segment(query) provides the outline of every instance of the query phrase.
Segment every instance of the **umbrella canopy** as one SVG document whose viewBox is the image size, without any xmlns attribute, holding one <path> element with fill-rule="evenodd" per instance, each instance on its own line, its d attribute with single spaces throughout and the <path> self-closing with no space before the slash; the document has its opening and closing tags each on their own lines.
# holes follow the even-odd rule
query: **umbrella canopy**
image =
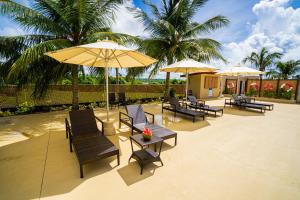
<svg viewBox="0 0 300 200">
<path fill-rule="evenodd" d="M 156 62 L 156 60 L 148 56 L 134 50 L 118 44 L 112 41 L 99 41 L 99 42 L 82 45 L 63 49 L 46 53 L 49 56 L 59 61 L 60 62 L 80 65 L 94 67 L 106 67 L 119 68 L 142 67 L 147 66 Z"/>
<path fill-rule="evenodd" d="M 242 76 L 257 76 L 263 74 L 265 74 L 266 73 L 252 68 L 246 67 L 242 67 L 239 66 L 235 67 L 226 67 L 220 70 L 216 73 L 222 76 L 237 76 L 238 78 L 237 82 L 238 81 L 239 82 L 239 77 Z M 239 92 L 239 84 L 237 85 L 237 89 Z M 222 89 L 221 91 L 220 96 L 222 96 Z M 220 87 L 222 88 L 222 86 Z"/>
<path fill-rule="evenodd" d="M 46 55 L 52 57 L 60 62 L 80 65 L 92 67 L 104 67 L 106 76 L 106 90 L 107 112 L 107 119 L 109 122 L 109 109 L 108 86 L 108 67 L 117 68 L 144 67 L 153 64 L 156 60 L 148 56 L 134 50 L 118 44 L 112 41 L 99 41 L 99 42 L 82 45 L 63 49 L 46 53 Z"/>
<path fill-rule="evenodd" d="M 264 74 L 264 72 L 251 68 L 247 67 L 226 67 L 218 71 L 217 74 L 225 76 L 239 76 L 244 75 L 253 76 L 257 76 L 261 74 Z"/>
<path fill-rule="evenodd" d="M 185 59 L 178 62 L 172 64 L 162 69 L 159 71 L 166 72 L 185 73 L 186 75 L 186 99 L 187 101 L 188 87 L 188 79 L 189 73 L 198 72 L 213 72 L 217 70 L 217 68 L 191 59 Z"/>
<path fill-rule="evenodd" d="M 213 72 L 217 70 L 217 68 L 191 59 L 185 59 L 178 62 L 172 64 L 166 67 L 161 69 L 162 72 L 168 72 L 183 73 L 202 72 Z"/>
</svg>

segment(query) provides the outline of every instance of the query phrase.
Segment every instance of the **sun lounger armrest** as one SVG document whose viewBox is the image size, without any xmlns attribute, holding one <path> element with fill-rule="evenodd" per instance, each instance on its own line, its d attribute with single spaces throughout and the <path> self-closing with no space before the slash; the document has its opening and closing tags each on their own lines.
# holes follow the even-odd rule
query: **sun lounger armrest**
<svg viewBox="0 0 300 200">
<path fill-rule="evenodd" d="M 151 116 L 152 118 L 152 122 L 154 125 L 154 117 L 155 119 L 154 114 L 147 112 L 144 111 L 144 113 Z"/>
<path fill-rule="evenodd" d="M 103 121 L 97 117 L 95 116 L 94 116 L 97 121 L 101 122 L 101 129 L 103 135 L 104 133 L 104 128 Z"/>
<path fill-rule="evenodd" d="M 122 116 L 124 116 L 128 118 L 132 126 L 133 124 L 133 118 L 126 114 L 127 113 L 119 112 L 119 117 L 121 121 L 121 119 L 125 119 L 127 118 L 122 118 Z"/>
<path fill-rule="evenodd" d="M 200 99 L 199 99 L 197 103 L 198 104 L 199 104 L 202 105 L 200 104 L 205 105 L 205 101 Z"/>
</svg>

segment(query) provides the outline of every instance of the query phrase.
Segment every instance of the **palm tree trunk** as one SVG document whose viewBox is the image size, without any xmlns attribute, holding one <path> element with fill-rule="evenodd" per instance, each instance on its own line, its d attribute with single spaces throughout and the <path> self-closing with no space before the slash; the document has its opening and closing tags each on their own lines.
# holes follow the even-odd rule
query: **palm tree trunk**
<svg viewBox="0 0 300 200">
<path fill-rule="evenodd" d="M 116 78 L 116 83 L 118 86 L 119 82 L 119 68 L 115 68 Z"/>
<path fill-rule="evenodd" d="M 262 76 L 264 75 L 260 74 L 260 79 L 259 92 L 259 97 L 261 97 L 262 83 Z"/>
<path fill-rule="evenodd" d="M 71 96 L 73 96 L 72 101 L 72 109 L 74 110 L 78 110 L 79 108 L 79 103 L 78 86 L 78 70 L 79 66 L 75 65 L 72 65 L 72 91 L 73 95 Z"/>
<path fill-rule="evenodd" d="M 164 99 L 166 102 L 169 96 L 170 90 L 170 72 L 167 72 L 166 75 L 165 90 Z"/>
</svg>

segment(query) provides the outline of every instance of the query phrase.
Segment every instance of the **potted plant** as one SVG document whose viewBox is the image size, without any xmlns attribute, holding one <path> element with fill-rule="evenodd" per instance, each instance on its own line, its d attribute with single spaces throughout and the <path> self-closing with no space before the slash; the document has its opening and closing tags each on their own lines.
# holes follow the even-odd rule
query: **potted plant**
<svg viewBox="0 0 300 200">
<path fill-rule="evenodd" d="M 150 141 L 152 137 L 153 133 L 152 135 L 152 130 L 148 128 L 144 128 L 142 135 L 144 140 L 146 141 Z"/>
</svg>

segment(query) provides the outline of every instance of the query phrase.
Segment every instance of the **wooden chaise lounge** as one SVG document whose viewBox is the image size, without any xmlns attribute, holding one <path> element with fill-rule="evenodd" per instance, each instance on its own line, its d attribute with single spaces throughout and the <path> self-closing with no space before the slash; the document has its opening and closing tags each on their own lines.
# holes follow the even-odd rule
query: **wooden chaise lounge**
<svg viewBox="0 0 300 200">
<path fill-rule="evenodd" d="M 119 112 L 119 127 L 120 129 L 122 123 L 130 127 L 131 129 L 131 134 L 133 135 L 135 131 L 139 133 L 143 132 L 144 128 L 150 128 L 155 136 L 162 138 L 164 140 L 172 138 L 175 138 L 175 146 L 177 143 L 177 133 L 173 131 L 155 124 L 154 123 L 154 115 L 150 113 L 144 111 L 142 106 L 140 105 L 128 105 L 126 106 L 125 106 L 127 114 L 122 112 Z M 151 121 L 148 120 L 146 114 L 150 116 L 151 116 Z"/>
<path fill-rule="evenodd" d="M 248 103 L 243 99 L 241 97 L 235 96 L 233 94 L 233 99 L 225 99 L 224 108 L 227 106 L 225 105 L 236 106 L 239 108 L 247 109 L 248 108 L 258 110 L 262 113 L 264 113 L 266 111 L 266 107 L 262 105 L 252 104 L 253 103 Z"/>
<path fill-rule="evenodd" d="M 65 119 L 67 137 L 69 138 L 70 146 L 71 153 L 73 150 L 72 146 L 73 146 L 79 163 L 80 169 L 80 177 L 83 178 L 83 165 L 95 161 L 117 155 L 118 166 L 120 163 L 119 150 L 114 145 L 103 133 L 103 132 L 98 129 L 96 121 L 97 120 L 102 123 L 102 129 L 103 131 L 103 124 L 101 120 L 95 116 L 93 110 L 79 110 L 77 111 L 70 111 L 69 114 L 71 125 L 71 127 L 67 119 Z"/>
<path fill-rule="evenodd" d="M 190 101 L 189 107 L 197 110 L 197 109 L 207 112 L 207 113 L 210 112 L 214 113 L 214 116 L 217 117 L 217 112 L 221 113 L 222 116 L 223 114 L 223 110 L 222 108 L 206 105 L 205 106 L 205 101 L 199 100 L 197 100 L 195 96 L 190 95 L 189 97 L 188 95 L 188 101 Z"/>
<path fill-rule="evenodd" d="M 174 112 L 174 116 L 176 117 L 176 114 L 179 113 L 185 115 L 191 116 L 193 118 L 193 122 L 195 122 L 196 117 L 201 117 L 204 121 L 205 119 L 206 114 L 205 112 L 192 110 L 187 108 L 187 104 L 185 103 L 180 103 L 175 97 L 171 97 L 168 102 L 162 102 L 162 113 L 164 109 L 172 112 Z"/>
<path fill-rule="evenodd" d="M 260 102 L 256 102 L 255 98 L 246 96 L 245 95 L 241 95 L 241 98 L 245 100 L 247 102 L 245 103 L 251 104 L 263 106 L 265 106 L 267 109 L 268 110 L 270 111 L 274 109 L 274 104 L 270 103 Z"/>
</svg>

